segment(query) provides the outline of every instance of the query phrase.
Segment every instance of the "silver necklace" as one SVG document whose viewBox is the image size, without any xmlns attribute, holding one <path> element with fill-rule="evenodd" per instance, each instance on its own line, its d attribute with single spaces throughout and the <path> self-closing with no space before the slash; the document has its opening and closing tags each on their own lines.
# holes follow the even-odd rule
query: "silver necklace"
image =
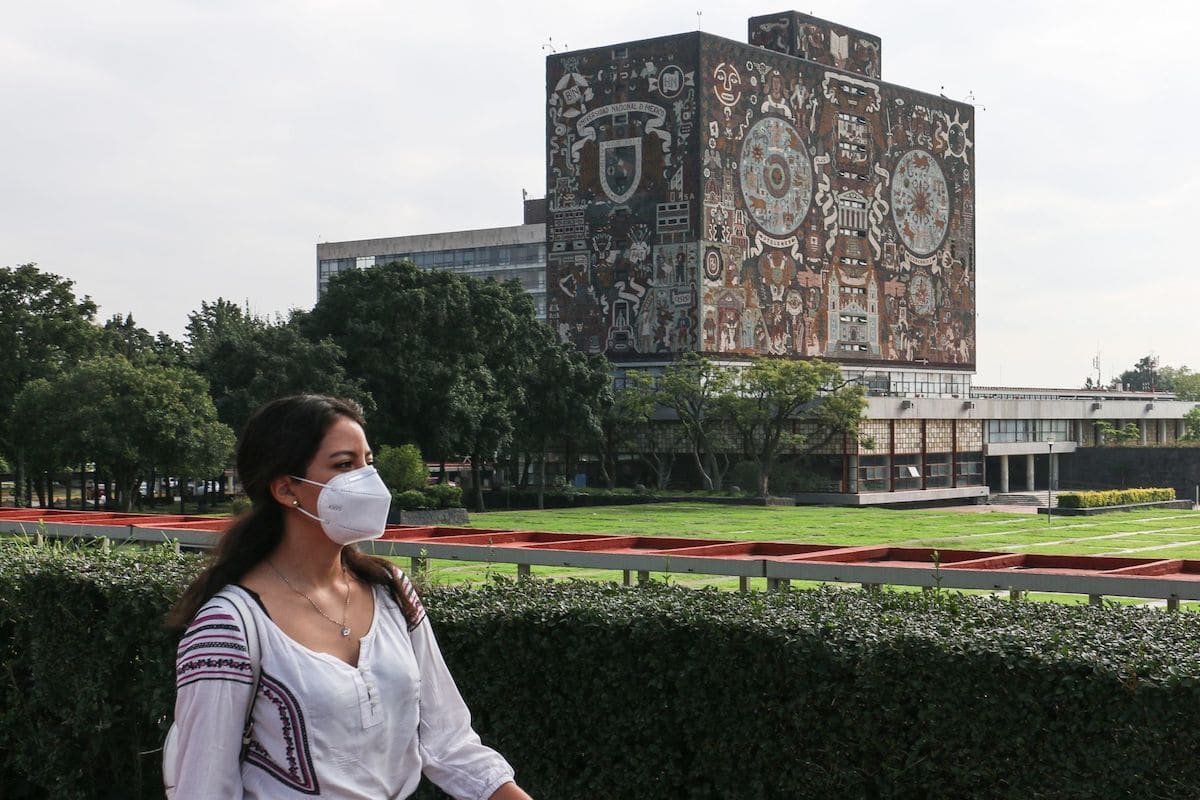
<svg viewBox="0 0 1200 800">
<path fill-rule="evenodd" d="M 346 581 L 346 595 L 342 618 L 340 622 L 332 618 L 321 609 L 309 595 L 293 586 L 286 576 L 278 569 L 269 558 L 266 562 L 291 590 L 305 598 L 311 604 L 315 611 L 330 622 L 339 627 L 341 636 L 348 637 L 352 631 L 346 624 L 350 594 L 350 581 L 343 563 L 342 567 L 343 576 Z"/>
</svg>

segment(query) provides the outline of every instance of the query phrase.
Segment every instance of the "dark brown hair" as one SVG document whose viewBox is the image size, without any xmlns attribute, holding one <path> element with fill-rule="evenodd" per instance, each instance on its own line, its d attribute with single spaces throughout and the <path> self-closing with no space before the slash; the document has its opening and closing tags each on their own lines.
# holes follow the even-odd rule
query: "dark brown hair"
<svg viewBox="0 0 1200 800">
<path fill-rule="evenodd" d="M 282 475 L 303 477 L 330 427 L 344 417 L 364 426 L 362 408 L 355 402 L 322 395 L 307 394 L 278 398 L 257 409 L 247 423 L 238 441 L 236 461 L 239 479 L 252 505 L 252 509 L 239 517 L 223 534 L 208 566 L 190 585 L 167 616 L 168 626 L 184 629 L 202 606 L 225 586 L 236 582 L 273 551 L 282 539 L 284 530 L 284 510 L 271 494 L 270 482 Z M 364 582 L 383 585 L 406 613 L 410 612 L 411 599 L 395 585 L 391 562 L 361 553 L 351 545 L 342 549 L 342 558 L 347 569 Z"/>
</svg>

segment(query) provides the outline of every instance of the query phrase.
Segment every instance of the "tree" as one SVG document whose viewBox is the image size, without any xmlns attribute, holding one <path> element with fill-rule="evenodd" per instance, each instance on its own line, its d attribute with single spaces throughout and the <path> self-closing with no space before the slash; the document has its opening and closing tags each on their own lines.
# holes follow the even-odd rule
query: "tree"
<svg viewBox="0 0 1200 800">
<path fill-rule="evenodd" d="M 595 447 L 599 456 L 601 472 L 607 486 L 610 490 L 615 487 L 620 454 L 637 449 L 639 437 L 652 418 L 656 407 L 652 377 L 636 371 L 626 371 L 622 385 L 613 389 L 602 405 L 598 418 L 598 435 L 595 441 Z"/>
<path fill-rule="evenodd" d="M 32 484 L 42 506 L 48 505 L 49 488 L 44 476 L 53 474 L 69 463 L 79 463 L 70 458 L 76 454 L 69 452 L 67 444 L 71 433 L 64 425 L 64 417 L 52 411 L 63 405 L 51 381 L 45 378 L 37 378 L 27 383 L 15 398 L 10 417 L 9 439 L 24 455 L 24 464 L 27 473 L 33 476 Z M 23 488 L 18 484 L 16 494 L 23 495 Z"/>
<path fill-rule="evenodd" d="M 720 422 L 719 415 L 721 410 L 717 399 L 728 391 L 731 375 L 728 370 L 717 366 L 704 357 L 689 352 L 664 370 L 659 378 L 655 398 L 659 404 L 675 412 L 688 440 L 691 453 L 706 490 L 719 489 L 721 473 L 718 469 L 717 456 L 713 446 L 714 433 Z"/>
<path fill-rule="evenodd" d="M 1137 424 L 1133 422 L 1128 422 L 1119 429 L 1112 423 L 1106 420 L 1096 421 L 1096 427 L 1099 438 L 1105 445 L 1115 445 L 1119 446 L 1140 440 L 1141 433 Z"/>
<path fill-rule="evenodd" d="M 1196 407 L 1187 412 L 1183 417 L 1185 428 L 1185 432 L 1182 439 L 1186 441 L 1200 441 L 1200 407 Z"/>
<path fill-rule="evenodd" d="M 469 306 L 467 326 L 462 332 L 458 353 L 461 368 L 447 399 L 454 450 L 470 456 L 472 505 L 478 511 L 484 511 L 482 488 L 482 466 L 510 443 L 515 431 L 513 420 L 524 412 L 527 383 L 539 342 L 546 338 L 546 328 L 538 319 L 531 299 L 516 281 L 501 282 L 464 278 Z"/>
<path fill-rule="evenodd" d="M 375 456 L 374 464 L 385 484 L 395 492 L 424 489 L 428 479 L 428 470 L 419 448 L 412 444 L 405 444 L 400 446 L 383 445 Z"/>
<path fill-rule="evenodd" d="M 346 354 L 342 363 L 348 374 L 354 375 L 376 402 L 371 422 L 371 437 L 379 441 L 416 442 L 427 456 L 444 461 L 453 443 L 452 419 L 456 411 L 446 403 L 460 380 L 461 365 L 460 348 L 467 343 L 463 334 L 472 330 L 468 289 L 462 278 L 446 272 L 424 272 L 407 263 L 394 263 L 361 270 L 349 270 L 335 275 L 312 311 L 299 319 L 301 329 L 311 342 L 328 338 Z"/>
<path fill-rule="evenodd" d="M 1158 373 L 1159 360 L 1157 356 L 1150 354 L 1138 360 L 1133 368 L 1122 372 L 1115 381 L 1125 386 L 1126 391 L 1170 391 L 1171 387 L 1164 384 L 1164 377 Z"/>
<path fill-rule="evenodd" d="M 529 415 L 529 387 L 536 384 L 533 374 L 544 365 L 546 345 L 553 338 L 546 326 L 538 321 L 531 301 L 517 282 L 482 281 L 445 272 L 425 272 L 406 262 L 338 273 L 312 312 L 300 322 L 309 338 L 330 337 L 344 352 L 346 370 L 360 378 L 378 407 L 372 418 L 372 435 L 384 441 L 415 441 L 430 460 L 444 463 L 452 455 L 471 457 L 475 508 L 483 508 L 481 466 L 514 440 L 514 419 Z M 572 438 L 564 427 L 553 434 L 560 441 Z"/>
<path fill-rule="evenodd" d="M 166 334 L 161 332 L 156 336 L 151 335 L 148 331 L 135 323 L 131 314 L 121 315 L 117 314 L 108 319 L 100 330 L 99 343 L 99 353 L 123 356 L 132 364 L 139 366 L 153 364 L 170 367 L 183 365 L 186 352 L 183 344 L 174 340 Z"/>
<path fill-rule="evenodd" d="M 72 463 L 91 459 L 115 483 L 115 499 L 124 510 L 131 510 L 137 485 L 154 467 L 179 476 L 212 476 L 228 463 L 233 451 L 233 431 L 219 422 L 204 379 L 190 370 L 152 365 L 137 367 L 119 355 L 89 360 L 56 376 L 31 384 L 19 399 L 20 409 L 30 408 L 44 398 L 55 398 L 54 412 L 26 420 L 29 429 L 21 432 L 25 443 L 57 441 L 60 449 L 46 458 L 61 457 Z"/>
<path fill-rule="evenodd" d="M 10 268 L 0 268 L 0 352 L 4 360 L 4 368 L 0 370 L 0 452 L 16 465 L 18 487 L 24 484 L 24 457 L 10 436 L 14 428 L 12 418 L 15 399 L 28 382 L 40 377 L 49 377 L 74 364 L 95 348 L 96 330 L 93 322 L 97 307 L 89 297 L 75 298 L 73 281 L 40 270 L 32 263 Z"/>
<path fill-rule="evenodd" d="M 1184 366 L 1179 368 L 1166 367 L 1159 371 L 1166 373 L 1170 370 L 1169 376 L 1172 389 L 1179 400 L 1196 402 L 1200 400 L 1200 373 L 1194 373 L 1188 367 Z"/>
<path fill-rule="evenodd" d="M 832 436 L 846 433 L 856 436 L 866 401 L 862 385 L 843 379 L 838 365 L 820 360 L 800 361 L 756 357 L 749 366 L 739 372 L 718 400 L 720 415 L 728 419 L 742 439 L 745 455 L 758 465 L 758 494 L 768 496 L 770 476 L 779 455 L 785 449 L 812 450 L 828 442 Z"/>
<path fill-rule="evenodd" d="M 541 325 L 536 335 L 534 357 L 525 378 L 524 411 L 518 418 L 516 436 L 523 445 L 538 455 L 539 472 L 538 491 L 538 508 L 544 508 L 545 467 L 547 454 L 552 442 L 566 440 L 574 436 L 578 440 L 591 439 L 598 435 L 600 411 L 612 384 L 607 363 L 602 357 L 584 355 L 571 344 L 558 342 L 549 328 Z"/>
<path fill-rule="evenodd" d="M 343 364 L 344 352 L 330 339 L 309 340 L 301 331 L 298 316 L 273 322 L 246 314 L 235 303 L 219 298 L 212 303 L 202 302 L 200 309 L 188 316 L 186 364 L 207 379 L 219 419 L 234 430 L 240 430 L 256 408 L 276 397 L 300 393 L 320 393 L 355 399 L 369 409 L 373 403 L 359 382 L 348 377 Z"/>
</svg>

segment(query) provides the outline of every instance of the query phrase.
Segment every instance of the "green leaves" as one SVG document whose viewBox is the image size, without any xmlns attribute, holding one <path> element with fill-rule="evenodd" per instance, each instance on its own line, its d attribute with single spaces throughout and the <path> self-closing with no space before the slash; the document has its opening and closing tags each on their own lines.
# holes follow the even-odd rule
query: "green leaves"
<svg viewBox="0 0 1200 800">
<path fill-rule="evenodd" d="M 1200 616 L 1145 608 L 1068 606 L 966 596 L 838 589 L 742 594 L 651 585 L 637 588 L 586 582 L 496 582 L 474 589 L 439 587 L 423 596 L 445 656 L 484 740 L 506 755 L 533 796 L 552 798 L 928 798 L 1105 800 L 1200 797 Z M 7 795 L 74 798 L 157 797 L 158 753 L 172 699 L 173 638 L 160 625 L 163 613 L 201 564 L 158 547 L 150 550 L 35 547 L 8 539 L 0 542 L 0 781 Z M 426 785 L 418 797 L 438 796 Z"/>
<path fill-rule="evenodd" d="M 359 400 L 369 410 L 373 403 L 358 381 L 348 377 L 343 364 L 344 353 L 332 340 L 318 336 L 308 339 L 301 331 L 301 314 L 286 320 L 268 320 L 250 315 L 230 301 L 219 298 L 211 303 L 203 302 L 199 310 L 189 315 L 187 363 L 207 379 L 219 419 L 234 430 L 240 430 L 256 408 L 272 399 L 289 394 L 322 393 Z"/>
<path fill-rule="evenodd" d="M 1136 488 L 1134 489 L 1067 492 L 1057 495 L 1057 505 L 1062 508 L 1092 508 L 1142 503 L 1169 501 L 1175 500 L 1175 490 L 1171 488 Z"/>
<path fill-rule="evenodd" d="M 108 356 L 85 361 L 47 379 L 32 381 L 17 397 L 14 406 L 14 440 L 53 464 L 93 461 L 116 480 L 127 510 L 138 479 L 154 468 L 172 470 L 175 475 L 211 475 L 220 471 L 231 457 L 234 443 L 232 431 L 218 421 L 205 381 L 189 369 L 150 364 L 135 366 L 122 356 Z"/>
<path fill-rule="evenodd" d="M 384 445 L 375 455 L 374 464 L 385 484 L 395 492 L 403 492 L 409 490 L 423 490 L 428 482 L 429 473 L 422 455 L 418 447 L 412 443 L 399 446 Z"/>
</svg>

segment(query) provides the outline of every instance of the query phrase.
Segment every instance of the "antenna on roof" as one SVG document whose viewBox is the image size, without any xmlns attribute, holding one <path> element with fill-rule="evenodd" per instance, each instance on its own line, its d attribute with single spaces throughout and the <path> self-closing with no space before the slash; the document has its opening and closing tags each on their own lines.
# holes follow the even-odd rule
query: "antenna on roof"
<svg viewBox="0 0 1200 800">
<path fill-rule="evenodd" d="M 549 50 L 552 54 L 558 52 L 558 48 L 553 44 L 551 36 L 548 36 L 546 42 L 541 45 L 541 50 Z M 563 44 L 561 49 L 566 49 L 568 45 Z"/>
<path fill-rule="evenodd" d="M 522 188 L 522 193 L 523 201 L 527 200 L 528 198 L 528 193 L 526 189 Z"/>
<path fill-rule="evenodd" d="M 697 30 L 701 30 L 702 14 L 702 10 L 696 10 L 697 22 Z"/>
<path fill-rule="evenodd" d="M 963 102 L 974 105 L 978 109 L 983 111 L 987 110 L 986 106 L 977 103 L 973 90 L 969 90 L 968 93 Z"/>
</svg>

